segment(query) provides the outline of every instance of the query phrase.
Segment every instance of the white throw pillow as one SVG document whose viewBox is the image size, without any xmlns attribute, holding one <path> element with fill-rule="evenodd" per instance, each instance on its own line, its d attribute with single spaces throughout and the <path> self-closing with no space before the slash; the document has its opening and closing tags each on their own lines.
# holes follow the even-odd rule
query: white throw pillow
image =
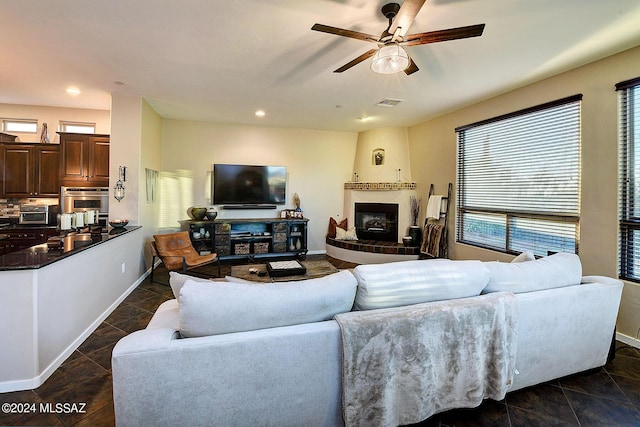
<svg viewBox="0 0 640 427">
<path fill-rule="evenodd" d="M 202 282 L 211 283 L 212 279 L 201 278 L 179 273 L 172 271 L 169 274 L 169 283 L 175 298 L 179 300 L 179 294 L 182 287 L 185 283 L 189 279 Z"/>
<path fill-rule="evenodd" d="M 247 283 L 213 282 L 205 283 L 188 279 L 180 291 L 179 305 L 180 331 L 183 337 L 196 337 L 245 331 L 322 321 L 332 319 L 334 315 L 350 311 L 353 305 L 357 284 L 353 274 L 345 270 L 321 278 L 287 282 L 271 283 Z"/>
<path fill-rule="evenodd" d="M 529 250 L 521 253 L 517 256 L 511 261 L 513 263 L 530 261 L 534 261 L 535 260 L 535 256 L 533 252 Z"/>
<path fill-rule="evenodd" d="M 577 254 L 558 253 L 532 261 L 516 263 L 490 262 L 485 263 L 491 274 L 489 281 L 482 293 L 505 291 L 516 293 L 530 292 L 581 284 L 582 275 L 581 263 Z"/>
<path fill-rule="evenodd" d="M 336 227 L 336 235 L 335 239 L 338 240 L 358 240 L 355 227 L 350 228 L 349 230 L 345 230 L 339 227 Z"/>
<path fill-rule="evenodd" d="M 358 287 L 355 304 L 355 308 L 359 310 L 365 310 L 401 306 L 448 299 L 469 297 L 479 295 L 489 279 L 489 270 L 479 261 L 455 261 L 444 259 L 417 260 L 378 264 L 360 265 L 354 268 L 354 274 L 358 282 Z"/>
</svg>

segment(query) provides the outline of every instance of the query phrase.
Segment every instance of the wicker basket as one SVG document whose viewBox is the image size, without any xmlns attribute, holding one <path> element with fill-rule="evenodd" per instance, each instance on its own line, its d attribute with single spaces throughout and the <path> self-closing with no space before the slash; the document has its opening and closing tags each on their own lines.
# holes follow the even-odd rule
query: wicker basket
<svg viewBox="0 0 640 427">
<path fill-rule="evenodd" d="M 269 252 L 269 243 L 267 242 L 255 242 L 253 245 L 253 252 L 256 254 L 264 254 Z"/>
<path fill-rule="evenodd" d="M 235 243 L 234 246 L 234 253 L 238 255 L 245 255 L 250 253 L 250 244 L 248 243 Z"/>
</svg>

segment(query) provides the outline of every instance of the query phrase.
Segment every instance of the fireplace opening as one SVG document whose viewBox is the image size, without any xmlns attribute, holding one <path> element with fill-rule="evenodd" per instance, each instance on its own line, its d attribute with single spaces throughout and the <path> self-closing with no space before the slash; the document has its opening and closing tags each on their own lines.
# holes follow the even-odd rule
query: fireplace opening
<svg viewBox="0 0 640 427">
<path fill-rule="evenodd" d="M 388 203 L 355 203 L 355 226 L 358 239 L 365 240 L 374 240 L 381 241 L 398 242 L 398 204 Z"/>
</svg>

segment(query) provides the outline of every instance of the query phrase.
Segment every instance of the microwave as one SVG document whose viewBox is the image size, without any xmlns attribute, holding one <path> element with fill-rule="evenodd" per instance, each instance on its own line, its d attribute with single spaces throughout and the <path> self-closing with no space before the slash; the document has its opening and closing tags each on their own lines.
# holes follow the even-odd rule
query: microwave
<svg viewBox="0 0 640 427">
<path fill-rule="evenodd" d="M 19 224 L 24 225 L 57 225 L 57 216 L 60 212 L 59 205 L 29 204 L 25 204 L 20 207 L 19 216 Z"/>
</svg>

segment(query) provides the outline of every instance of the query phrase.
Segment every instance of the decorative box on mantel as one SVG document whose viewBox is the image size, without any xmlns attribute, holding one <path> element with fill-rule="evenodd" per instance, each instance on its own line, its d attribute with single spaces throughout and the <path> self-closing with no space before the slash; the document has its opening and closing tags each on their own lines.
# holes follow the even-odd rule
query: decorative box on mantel
<svg viewBox="0 0 640 427">
<path fill-rule="evenodd" d="M 415 182 L 347 182 L 343 185 L 345 190 L 377 191 L 387 191 L 410 190 L 415 190 L 417 186 Z"/>
</svg>

